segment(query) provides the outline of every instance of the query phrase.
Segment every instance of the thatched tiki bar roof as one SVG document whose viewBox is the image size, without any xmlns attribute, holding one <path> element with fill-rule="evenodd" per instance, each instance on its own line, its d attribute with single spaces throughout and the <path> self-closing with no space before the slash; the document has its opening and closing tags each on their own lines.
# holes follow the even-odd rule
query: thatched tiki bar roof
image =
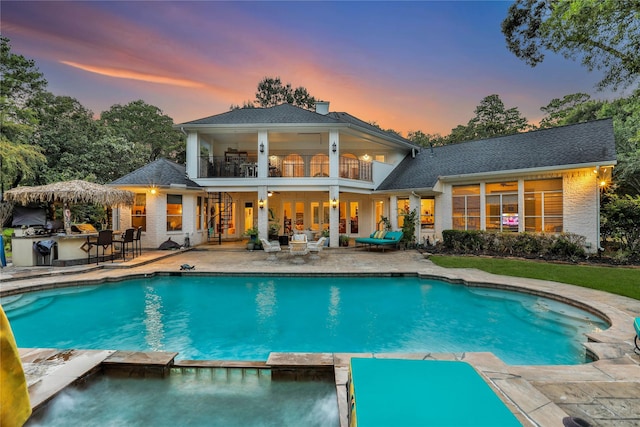
<svg viewBox="0 0 640 427">
<path fill-rule="evenodd" d="M 4 193 L 4 199 L 8 201 L 13 201 L 25 205 L 32 203 L 50 202 L 48 203 L 59 202 L 67 204 L 85 203 L 92 204 L 97 204 L 107 206 L 129 206 L 133 205 L 135 194 L 132 192 L 81 180 L 73 180 L 32 187 L 27 186 L 14 188 Z"/>
</svg>

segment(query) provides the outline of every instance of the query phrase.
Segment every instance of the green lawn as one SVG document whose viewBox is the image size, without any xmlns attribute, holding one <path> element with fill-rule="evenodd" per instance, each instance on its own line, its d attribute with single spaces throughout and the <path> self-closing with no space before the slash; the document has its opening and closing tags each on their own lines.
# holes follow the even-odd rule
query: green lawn
<svg viewBox="0 0 640 427">
<path fill-rule="evenodd" d="M 612 267 L 605 267 L 581 265 L 559 264 L 535 261 L 463 256 L 449 256 L 435 255 L 430 258 L 437 266 L 449 268 L 474 268 L 495 274 L 555 281 L 596 289 L 640 300 L 640 268 Z"/>
</svg>

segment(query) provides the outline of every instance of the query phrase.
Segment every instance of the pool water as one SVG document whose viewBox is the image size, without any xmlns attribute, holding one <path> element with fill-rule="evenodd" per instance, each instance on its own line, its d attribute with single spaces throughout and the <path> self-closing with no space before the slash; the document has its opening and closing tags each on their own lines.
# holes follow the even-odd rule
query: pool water
<svg viewBox="0 0 640 427">
<path fill-rule="evenodd" d="M 41 413 L 37 414 L 26 424 L 31 427 L 104 426 L 222 426 L 226 427 L 243 426 L 288 426 L 335 427 L 339 426 L 335 386 L 332 382 L 290 381 L 271 381 L 270 375 L 253 370 L 203 368 L 186 370 L 174 369 L 167 378 L 121 378 L 105 376 L 90 380 L 84 388 L 68 388 L 56 396 Z"/>
<path fill-rule="evenodd" d="M 585 334 L 607 328 L 603 321 L 590 313 L 553 300 L 514 292 L 469 287 L 413 277 L 235 277 L 225 276 L 169 277 L 163 276 L 81 288 L 68 288 L 7 298 L 1 301 L 10 321 L 19 347 L 172 351 L 179 352 L 177 360 L 265 360 L 271 352 L 492 352 L 508 364 L 577 364 L 585 362 Z"/>
</svg>

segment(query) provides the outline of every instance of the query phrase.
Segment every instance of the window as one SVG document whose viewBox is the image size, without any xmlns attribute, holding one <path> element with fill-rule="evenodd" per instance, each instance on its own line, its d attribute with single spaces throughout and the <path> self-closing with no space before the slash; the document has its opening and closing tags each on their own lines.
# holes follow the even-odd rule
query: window
<svg viewBox="0 0 640 427">
<path fill-rule="evenodd" d="M 143 231 L 146 231 L 146 193 L 135 193 L 134 205 L 131 211 L 131 221 L 132 227 L 136 229 L 141 226 Z"/>
<path fill-rule="evenodd" d="M 319 154 L 312 157 L 310 166 L 311 170 L 311 177 L 329 177 L 329 157 L 325 154 Z"/>
<path fill-rule="evenodd" d="M 515 182 L 490 183 L 486 184 L 486 195 L 485 199 L 486 205 L 486 230 L 490 231 L 511 232 L 518 232 L 519 228 L 518 197 L 518 184 Z"/>
<path fill-rule="evenodd" d="M 283 163 L 283 176 L 288 177 L 304 177 L 304 160 L 300 155 L 296 154 L 290 154 L 284 158 Z"/>
<path fill-rule="evenodd" d="M 167 217 L 166 222 L 167 227 L 167 231 L 182 231 L 182 195 L 175 195 L 167 194 L 167 208 L 166 213 Z"/>
<path fill-rule="evenodd" d="M 462 230 L 480 230 L 480 185 L 468 185 L 466 186 L 454 186 L 452 190 L 452 225 L 453 229 Z"/>
<path fill-rule="evenodd" d="M 397 203 L 397 228 L 401 230 L 404 224 L 405 216 L 410 213 L 410 204 L 408 198 L 398 198 Z"/>
<path fill-rule="evenodd" d="M 428 199 L 424 198 L 426 199 L 421 199 L 421 208 L 420 215 L 421 229 L 434 229 L 434 219 L 435 199 Z"/>
<path fill-rule="evenodd" d="M 562 182 L 561 178 L 553 179 L 524 181 L 524 199 L 525 197 L 524 212 L 525 231 L 534 232 L 563 232 L 563 203 Z"/>
</svg>

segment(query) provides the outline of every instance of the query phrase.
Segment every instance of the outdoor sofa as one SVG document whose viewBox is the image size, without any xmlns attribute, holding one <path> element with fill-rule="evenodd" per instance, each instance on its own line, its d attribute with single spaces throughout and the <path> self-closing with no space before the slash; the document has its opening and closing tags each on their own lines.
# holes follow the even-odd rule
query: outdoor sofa
<svg viewBox="0 0 640 427">
<path fill-rule="evenodd" d="M 383 250 L 388 246 L 392 246 L 398 248 L 403 235 L 403 231 L 377 231 L 372 233 L 369 237 L 361 237 L 355 239 L 356 247 L 358 244 L 367 245 L 369 250 L 372 245 L 381 246 Z"/>
</svg>

